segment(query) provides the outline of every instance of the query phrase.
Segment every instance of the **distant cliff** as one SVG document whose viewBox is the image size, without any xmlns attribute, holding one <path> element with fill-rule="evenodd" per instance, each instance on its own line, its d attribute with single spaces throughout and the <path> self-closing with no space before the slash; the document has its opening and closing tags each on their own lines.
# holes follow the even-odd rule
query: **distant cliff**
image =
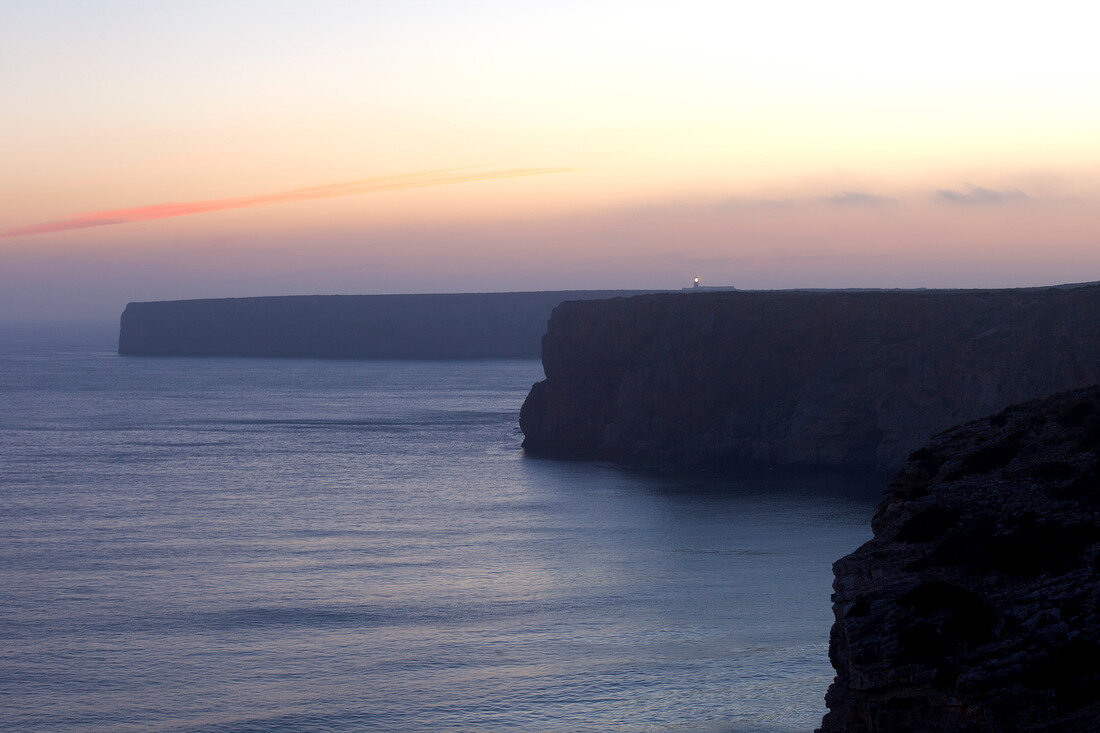
<svg viewBox="0 0 1100 733">
<path fill-rule="evenodd" d="M 834 564 L 834 623 L 829 654 L 838 676 L 825 697 L 830 710 L 821 725 L 824 733 L 888 731 L 1096 731 L 1100 717 L 1100 390 L 1094 387 L 1012 407 L 999 414 L 950 430 L 913 455 L 873 518 L 874 539 Z"/>
<path fill-rule="evenodd" d="M 1100 381 L 1100 285 L 1024 289 L 945 291 L 762 291 L 656 294 L 623 299 L 564 303 L 555 309 L 541 347 L 546 380 L 533 386 L 520 414 L 525 447 L 531 455 L 672 465 L 747 464 L 854 467 L 894 470 L 935 432 L 1023 400 Z"/>
<path fill-rule="evenodd" d="M 634 295 L 644 291 L 547 291 L 535 292 L 463 294 L 260 297 L 129 303 L 120 318 L 119 353 L 124 355 L 235 356 L 341 358 L 424 359 L 535 358 L 540 354 L 540 339 L 552 308 L 563 301 Z"/>
</svg>

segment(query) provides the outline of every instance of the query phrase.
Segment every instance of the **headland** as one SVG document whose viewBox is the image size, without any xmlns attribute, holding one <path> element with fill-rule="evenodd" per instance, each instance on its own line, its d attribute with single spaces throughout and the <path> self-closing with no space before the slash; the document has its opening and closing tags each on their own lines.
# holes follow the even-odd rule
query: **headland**
<svg viewBox="0 0 1100 733">
<path fill-rule="evenodd" d="M 522 408 L 520 422 L 528 455 L 558 458 L 611 460 L 629 464 L 702 467 L 736 465 L 826 467 L 893 472 L 936 432 L 1031 398 L 1100 382 L 1100 284 L 1074 286 L 977 290 L 728 291 L 651 294 L 619 299 L 564 302 L 553 310 L 541 350 L 546 379 L 534 385 Z"/>
<path fill-rule="evenodd" d="M 128 303 L 121 317 L 118 352 L 130 356 L 225 356 L 357 359 L 453 359 L 538 358 L 541 339 L 551 310 L 562 301 L 628 296 L 653 291 L 576 290 L 502 293 L 284 296 L 206 299 Z"/>
</svg>

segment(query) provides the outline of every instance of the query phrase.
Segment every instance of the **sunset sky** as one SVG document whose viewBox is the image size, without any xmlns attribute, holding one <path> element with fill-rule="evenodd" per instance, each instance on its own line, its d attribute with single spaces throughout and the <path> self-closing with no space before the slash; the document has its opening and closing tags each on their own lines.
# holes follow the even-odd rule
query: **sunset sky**
<svg viewBox="0 0 1100 733">
<path fill-rule="evenodd" d="M 1083 3 L 883 2 L 527 2 L 195 0 L 185 2 L 4 0 L 0 8 L 0 320 L 117 317 L 127 301 L 262 294 L 432 292 L 586 288 L 679 288 L 697 274 L 708 284 L 750 288 L 860 286 L 1000 286 L 1100 280 L 1100 10 Z"/>
</svg>

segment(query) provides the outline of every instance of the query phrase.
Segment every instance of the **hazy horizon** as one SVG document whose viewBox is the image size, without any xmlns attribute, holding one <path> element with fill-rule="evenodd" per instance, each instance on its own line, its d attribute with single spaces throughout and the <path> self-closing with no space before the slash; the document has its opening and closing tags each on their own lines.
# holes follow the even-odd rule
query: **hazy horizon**
<svg viewBox="0 0 1100 733">
<path fill-rule="evenodd" d="M 1046 9 L 934 2 L 915 11 L 859 1 L 826 6 L 794 1 L 749 9 L 695 0 L 671 8 L 661 3 L 412 2 L 403 4 L 330 2 L 149 4 L 130 0 L 76 5 L 55 0 L 13 0 L 0 6 L 0 157 L 0 320 L 115 317 L 128 301 L 286 294 L 680 288 L 698 274 L 709 284 L 756 288 L 825 287 L 997 287 L 1100 280 L 1100 95 L 1100 65 L 1091 38 L 1100 10 L 1062 2 Z"/>
</svg>

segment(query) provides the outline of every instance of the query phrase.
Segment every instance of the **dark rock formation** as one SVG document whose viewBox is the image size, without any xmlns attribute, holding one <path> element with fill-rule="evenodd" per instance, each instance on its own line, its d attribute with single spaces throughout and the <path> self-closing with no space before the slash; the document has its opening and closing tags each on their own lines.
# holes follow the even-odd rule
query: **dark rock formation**
<svg viewBox="0 0 1100 733">
<path fill-rule="evenodd" d="M 643 291 L 550 291 L 542 292 L 415 295 L 332 296 L 288 296 L 129 303 L 121 317 L 119 353 L 125 355 L 252 356 L 279 357 L 421 359 L 536 358 L 551 309 L 564 300 L 578 300 L 636 294 Z"/>
<path fill-rule="evenodd" d="M 874 539 L 834 564 L 834 623 L 829 655 L 838 674 L 826 697 L 830 709 L 821 731 L 1094 731 L 1100 729 L 1100 390 L 1093 387 L 1011 407 L 999 414 L 947 431 L 913 454 L 873 517 Z"/>
<path fill-rule="evenodd" d="M 520 413 L 525 447 L 531 455 L 655 464 L 700 465 L 723 463 L 855 467 L 897 471 L 907 455 L 938 431 L 1023 400 L 1100 381 L 1100 285 L 1077 287 L 951 291 L 762 291 L 661 294 L 606 301 L 566 302 L 555 308 L 541 348 L 546 379 L 533 387 Z"/>
</svg>

